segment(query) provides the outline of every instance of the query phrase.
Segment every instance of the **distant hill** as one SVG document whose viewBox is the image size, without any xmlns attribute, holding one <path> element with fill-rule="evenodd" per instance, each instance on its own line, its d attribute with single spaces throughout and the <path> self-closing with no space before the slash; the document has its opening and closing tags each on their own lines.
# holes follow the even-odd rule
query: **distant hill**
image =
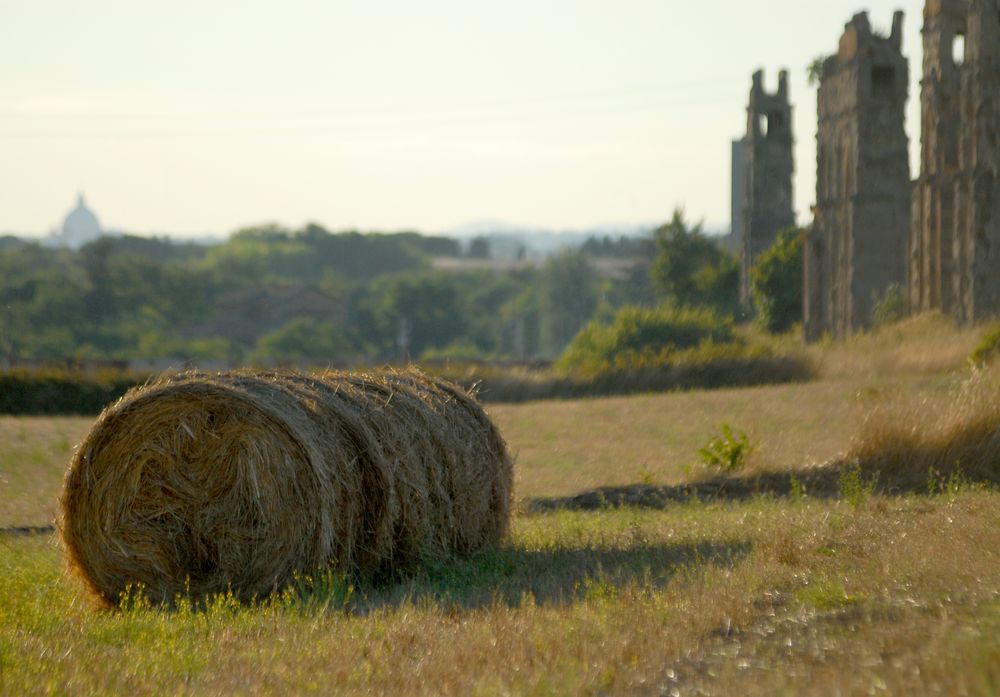
<svg viewBox="0 0 1000 697">
<path fill-rule="evenodd" d="M 656 224 L 612 225 L 603 225 L 582 229 L 557 230 L 516 224 L 498 220 L 484 220 L 465 223 L 442 231 L 439 234 L 468 242 L 475 238 L 488 239 L 491 256 L 498 259 L 535 258 L 550 256 L 565 248 L 579 248 L 589 239 L 609 237 L 613 238 L 649 235 Z"/>
</svg>

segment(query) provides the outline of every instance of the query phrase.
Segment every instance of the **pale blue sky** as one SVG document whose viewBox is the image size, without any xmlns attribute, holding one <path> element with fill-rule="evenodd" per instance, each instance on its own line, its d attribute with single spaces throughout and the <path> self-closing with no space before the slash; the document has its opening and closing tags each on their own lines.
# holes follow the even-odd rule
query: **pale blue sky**
<svg viewBox="0 0 1000 697">
<path fill-rule="evenodd" d="M 796 206 L 803 221 L 814 196 L 815 89 L 806 85 L 805 68 L 814 57 L 834 51 L 845 21 L 865 8 L 876 27 L 888 29 L 894 8 L 908 13 L 903 47 L 910 59 L 912 83 L 908 132 L 914 148 L 920 139 L 916 102 L 920 60 L 920 2 L 772 0 L 768 2 L 651 0 L 359 1 L 141 1 L 0 0 L 0 231 L 42 234 L 60 222 L 81 188 L 106 227 L 185 234 L 229 232 L 242 225 L 273 220 L 294 227 L 312 219 L 333 228 L 442 230 L 471 220 L 497 219 L 562 229 L 609 223 L 655 222 L 668 218 L 676 204 L 715 227 L 729 224 L 730 139 L 742 134 L 751 73 L 761 66 L 772 89 L 780 66 L 790 69 L 797 144 Z"/>
</svg>

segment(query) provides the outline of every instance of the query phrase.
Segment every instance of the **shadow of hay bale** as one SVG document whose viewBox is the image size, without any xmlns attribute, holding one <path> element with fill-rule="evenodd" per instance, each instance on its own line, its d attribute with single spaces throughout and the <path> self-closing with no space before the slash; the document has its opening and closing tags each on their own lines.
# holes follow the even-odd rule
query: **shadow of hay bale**
<svg viewBox="0 0 1000 697">
<path fill-rule="evenodd" d="M 429 560 L 470 553 L 498 543 L 508 530 L 513 467 L 501 435 L 476 402 L 459 387 L 415 371 L 365 374 L 331 373 L 316 375 L 240 372 L 212 375 L 192 373 L 163 378 L 132 391 L 104 411 L 71 462 L 62 494 L 60 528 L 71 567 L 109 604 L 137 584 L 152 601 L 170 603 L 180 594 L 196 596 L 231 591 L 240 599 L 262 598 L 290 583 L 299 572 L 307 574 L 334 565 L 341 572 L 366 577 L 397 573 Z"/>
<path fill-rule="evenodd" d="M 382 607 L 426 601 L 464 609 L 491 607 L 498 603 L 516 608 L 529 600 L 539 606 L 566 606 L 586 598 L 589 594 L 614 592 L 635 584 L 663 587 L 679 572 L 706 566 L 733 567 L 751 553 L 752 545 L 745 540 L 724 543 L 702 542 L 666 544 L 640 544 L 626 548 L 568 547 L 534 550 L 505 547 L 484 551 L 469 558 L 425 565 L 420 572 L 405 583 L 375 590 L 364 597 L 354 598 L 348 610 L 359 615 Z"/>
<path fill-rule="evenodd" d="M 871 483 L 871 493 L 887 496 L 904 496 L 914 494 L 931 494 L 942 485 L 941 477 L 955 470 L 936 470 L 931 466 L 939 460 L 925 454 L 924 459 L 916 458 L 918 464 L 927 465 L 922 467 L 882 469 L 879 461 L 840 460 L 807 470 L 771 472 L 740 476 L 718 476 L 685 484 L 660 486 L 647 484 L 601 487 L 564 497 L 540 497 L 524 499 L 519 506 L 527 513 L 539 513 L 558 510 L 594 511 L 610 508 L 629 507 L 661 510 L 676 505 L 693 502 L 744 502 L 761 496 L 790 497 L 795 491 L 811 498 L 825 500 L 842 498 L 843 478 L 854 473 L 861 483 Z M 996 486 L 1000 484 L 994 472 L 962 472 L 962 483 L 983 486 Z"/>
</svg>

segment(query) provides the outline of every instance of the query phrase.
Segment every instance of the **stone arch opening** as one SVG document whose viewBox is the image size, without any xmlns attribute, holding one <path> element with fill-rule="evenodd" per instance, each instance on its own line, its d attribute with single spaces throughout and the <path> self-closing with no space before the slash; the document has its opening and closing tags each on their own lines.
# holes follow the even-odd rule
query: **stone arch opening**
<svg viewBox="0 0 1000 697">
<path fill-rule="evenodd" d="M 957 66 L 961 66 L 964 64 L 966 55 L 966 37 L 964 32 L 957 32 L 954 36 L 951 43 L 951 57 L 953 65 Z"/>
</svg>

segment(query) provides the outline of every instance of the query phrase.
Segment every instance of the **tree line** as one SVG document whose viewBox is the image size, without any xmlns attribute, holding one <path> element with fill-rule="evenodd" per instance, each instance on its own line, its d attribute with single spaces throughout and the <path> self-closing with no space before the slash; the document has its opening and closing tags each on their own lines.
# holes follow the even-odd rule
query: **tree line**
<svg viewBox="0 0 1000 697">
<path fill-rule="evenodd" d="M 613 326 L 619 313 L 663 306 L 705 308 L 726 324 L 747 314 L 737 303 L 737 260 L 679 212 L 649 236 L 593 239 L 580 248 L 561 252 L 540 264 L 444 272 L 435 268 L 433 259 L 464 254 L 456 240 L 409 233 L 332 232 L 313 224 L 294 230 L 272 225 L 237 230 L 224 244 L 208 246 L 129 236 L 100 238 L 78 250 L 48 248 L 29 241 L 6 239 L 0 242 L 0 356 L 13 364 L 25 361 L 182 361 L 343 366 L 402 360 L 554 360 L 564 353 L 571 341 L 590 325 Z M 786 312 L 779 299 L 760 304 L 760 314 L 769 317 Z M 606 271 L 601 260 L 627 260 Z M 485 255 L 481 244 L 471 250 L 477 258 Z"/>
</svg>

